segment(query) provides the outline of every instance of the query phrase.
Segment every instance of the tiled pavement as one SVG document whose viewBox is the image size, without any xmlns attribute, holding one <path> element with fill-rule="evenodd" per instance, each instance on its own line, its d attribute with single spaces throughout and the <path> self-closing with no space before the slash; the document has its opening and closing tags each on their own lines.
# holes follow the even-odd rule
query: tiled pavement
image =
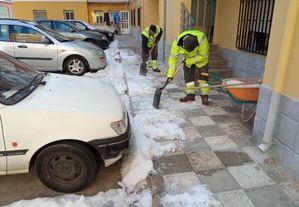
<svg viewBox="0 0 299 207">
<path fill-rule="evenodd" d="M 270 158 L 267 154 L 262 153 L 250 140 L 251 136 L 251 127 L 252 123 L 244 124 L 240 121 L 240 107 L 232 104 L 228 96 L 218 91 L 214 90 L 210 96 L 211 104 L 209 107 L 204 107 L 199 104 L 189 108 L 187 107 L 181 111 L 187 122 L 183 127 L 187 136 L 183 148 L 176 152 L 167 154 L 154 161 L 154 167 L 158 174 L 150 176 L 150 181 L 154 193 L 157 193 L 160 197 L 166 194 L 176 194 L 181 193 L 197 184 L 205 184 L 208 188 L 223 205 L 225 207 L 292 207 L 299 206 L 299 182 L 286 170 L 278 163 Z M 162 95 L 175 101 L 184 94 L 178 88 L 179 83 L 177 82 L 168 86 Z M 155 77 L 162 83 L 165 81 L 165 74 L 160 74 Z M 200 103 L 200 98 L 198 95 L 196 103 Z"/>
<path fill-rule="evenodd" d="M 250 140 L 252 123 L 245 124 L 240 121 L 240 115 L 241 110 L 239 106 L 233 105 L 229 97 L 216 90 L 210 95 L 211 105 L 208 107 L 204 107 L 199 104 L 197 108 L 187 109 L 181 110 L 187 122 L 184 127 L 187 138 L 182 149 L 174 153 L 167 154 L 153 162 L 157 174 L 150 179 L 153 185 L 159 186 L 157 192 L 162 196 L 167 193 L 174 194 L 180 193 L 198 183 L 206 185 L 219 201 L 226 207 L 292 207 L 299 206 L 299 181 L 294 178 L 290 173 L 273 160 L 266 154 L 262 153 Z M 181 95 L 183 95 L 181 91 L 172 89 L 166 89 L 165 94 L 176 102 Z M 177 183 L 177 185 L 172 184 L 174 179 Z M 161 78 L 161 85 L 165 79 Z M 200 96 L 196 97 L 200 102 Z"/>
</svg>

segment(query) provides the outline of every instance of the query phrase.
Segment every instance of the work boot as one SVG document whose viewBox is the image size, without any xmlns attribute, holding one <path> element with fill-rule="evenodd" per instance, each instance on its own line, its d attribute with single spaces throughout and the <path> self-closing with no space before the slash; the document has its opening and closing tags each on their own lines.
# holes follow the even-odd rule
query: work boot
<svg viewBox="0 0 299 207">
<path fill-rule="evenodd" d="M 157 68 L 152 70 L 155 72 L 160 73 L 162 71 Z"/>
<path fill-rule="evenodd" d="M 195 94 L 185 94 L 187 95 L 183 98 L 180 98 L 180 102 L 186 102 L 191 101 L 195 101 Z"/>
<path fill-rule="evenodd" d="M 208 97 L 210 96 L 206 95 L 201 95 L 202 103 L 202 105 L 208 106 L 209 104 L 209 102 Z"/>
</svg>

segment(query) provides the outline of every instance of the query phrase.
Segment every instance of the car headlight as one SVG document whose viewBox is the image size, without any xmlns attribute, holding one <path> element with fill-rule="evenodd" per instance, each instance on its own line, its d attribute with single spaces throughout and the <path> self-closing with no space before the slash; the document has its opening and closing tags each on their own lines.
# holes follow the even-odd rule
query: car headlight
<svg viewBox="0 0 299 207">
<path fill-rule="evenodd" d="M 106 37 L 102 37 L 102 40 L 107 40 L 107 38 Z"/>
<path fill-rule="evenodd" d="M 108 36 L 111 37 L 113 36 L 112 33 L 108 33 Z"/>
<path fill-rule="evenodd" d="M 114 122 L 113 121 L 110 125 L 113 130 L 119 135 L 121 135 L 125 133 L 127 129 L 128 122 L 127 117 L 127 113 L 125 112 L 124 111 L 122 120 Z"/>
</svg>

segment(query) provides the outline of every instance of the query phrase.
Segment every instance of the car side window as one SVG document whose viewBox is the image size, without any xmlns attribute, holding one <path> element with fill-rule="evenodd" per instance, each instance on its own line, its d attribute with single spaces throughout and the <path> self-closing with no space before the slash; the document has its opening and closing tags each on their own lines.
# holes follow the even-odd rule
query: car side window
<svg viewBox="0 0 299 207">
<path fill-rule="evenodd" d="M 85 25 L 79 22 L 75 22 L 75 26 L 82 30 L 86 30 L 86 29 Z"/>
<path fill-rule="evenodd" d="M 9 26 L 7 25 L 0 25 L 0 41 L 10 41 L 9 32 Z"/>
<path fill-rule="evenodd" d="M 71 32 L 72 28 L 68 25 L 60 22 L 53 22 L 53 27 L 55 31 L 62 32 Z"/>
<path fill-rule="evenodd" d="M 50 29 L 51 29 L 51 22 L 41 22 L 38 24 L 40 24 Z"/>
<path fill-rule="evenodd" d="M 31 28 L 23 26 L 13 26 L 13 34 L 15 42 L 30 43 L 39 43 L 43 44 L 47 38 L 42 34 L 35 30 Z"/>
</svg>

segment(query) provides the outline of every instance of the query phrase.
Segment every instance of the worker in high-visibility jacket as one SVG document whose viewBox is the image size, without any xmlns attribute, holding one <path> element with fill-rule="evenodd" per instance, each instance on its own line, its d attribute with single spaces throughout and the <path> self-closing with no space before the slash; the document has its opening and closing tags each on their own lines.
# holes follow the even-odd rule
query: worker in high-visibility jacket
<svg viewBox="0 0 299 207">
<path fill-rule="evenodd" d="M 181 102 L 195 101 L 195 85 L 204 86 L 208 86 L 208 80 L 209 76 L 208 71 L 209 49 L 209 44 L 206 36 L 203 32 L 196 30 L 190 30 L 181 33 L 173 43 L 172 46 L 168 62 L 169 67 L 167 76 L 169 80 L 173 80 L 174 76 L 176 65 L 178 61 L 178 55 L 182 54 L 184 61 L 184 76 L 186 87 L 186 96 L 180 99 Z M 201 97 L 203 105 L 209 105 L 208 95 L 209 89 L 207 88 L 201 88 Z M 199 73 L 198 77 L 196 73 Z"/>
<path fill-rule="evenodd" d="M 158 54 L 158 43 L 160 40 L 163 33 L 163 31 L 161 27 L 157 25 L 150 25 L 149 27 L 145 28 L 141 35 L 142 39 L 142 59 L 144 63 L 146 62 L 148 67 L 151 65 L 154 72 L 161 72 L 158 68 L 157 60 Z M 148 62 L 147 63 L 148 60 L 151 55 L 152 62 Z M 151 51 L 151 54 L 148 53 Z M 155 48 L 152 49 L 152 46 L 153 47 Z"/>
</svg>

